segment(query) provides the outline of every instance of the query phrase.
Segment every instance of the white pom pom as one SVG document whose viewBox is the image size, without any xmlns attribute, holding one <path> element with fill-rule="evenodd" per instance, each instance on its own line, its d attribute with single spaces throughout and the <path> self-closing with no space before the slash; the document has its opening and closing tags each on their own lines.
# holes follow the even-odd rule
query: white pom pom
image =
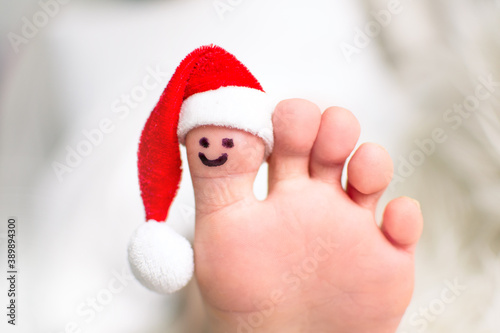
<svg viewBox="0 0 500 333">
<path fill-rule="evenodd" d="M 132 238 L 128 250 L 128 255 L 131 268 L 134 275 L 144 286 L 151 290 L 164 294 L 170 294 L 182 288 L 189 282 L 192 277 L 194 269 L 193 251 L 188 241 L 176 232 L 165 223 L 160 223 L 152 220 L 145 223 L 138 228 Z"/>
</svg>

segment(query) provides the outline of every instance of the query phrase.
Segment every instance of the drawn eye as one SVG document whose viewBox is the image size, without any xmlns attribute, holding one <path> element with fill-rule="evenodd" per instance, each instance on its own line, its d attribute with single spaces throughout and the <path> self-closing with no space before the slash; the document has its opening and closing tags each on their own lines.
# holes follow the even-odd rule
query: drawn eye
<svg viewBox="0 0 500 333">
<path fill-rule="evenodd" d="M 202 147 L 207 148 L 209 147 L 209 142 L 207 138 L 205 137 L 204 137 L 200 139 L 199 142 L 199 143 Z"/>
<path fill-rule="evenodd" d="M 228 138 L 224 138 L 223 140 L 222 138 L 222 146 L 227 148 L 231 148 L 235 146 L 234 145 L 233 139 Z"/>
</svg>

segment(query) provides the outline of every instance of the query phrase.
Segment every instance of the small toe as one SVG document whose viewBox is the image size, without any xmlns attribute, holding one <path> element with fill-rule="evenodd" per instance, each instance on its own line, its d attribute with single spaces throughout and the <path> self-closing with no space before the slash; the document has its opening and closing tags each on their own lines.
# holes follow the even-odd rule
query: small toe
<svg viewBox="0 0 500 333">
<path fill-rule="evenodd" d="M 360 124 L 354 115 L 348 110 L 338 107 L 330 107 L 323 113 L 319 130 L 311 155 L 310 170 L 312 177 L 318 179 L 331 183 L 336 182 L 340 185 L 342 172 L 346 160 L 353 150 L 359 138 L 360 132 Z"/>
<path fill-rule="evenodd" d="M 393 245 L 407 249 L 413 249 L 418 241 L 421 235 L 423 227 L 423 219 L 419 203 L 411 198 L 402 197 L 393 200 L 388 204 L 384 212 L 383 219 L 383 223 L 381 227 L 382 231 L 386 237 Z"/>
<path fill-rule="evenodd" d="M 274 139 L 274 145 L 273 152 L 269 159 L 269 182 L 271 191 L 273 185 L 280 181 L 293 178 L 309 176 L 309 159 L 312 148 L 317 135 L 321 117 L 320 109 L 314 104 L 308 101 L 300 99 L 289 99 L 281 102 L 277 105 L 273 117 Z"/>
<path fill-rule="evenodd" d="M 375 213 L 376 206 L 379 199 L 391 181 L 393 173 L 393 165 L 391 157 L 385 149 L 379 145 L 371 143 L 365 143 L 358 148 L 349 163 L 348 168 L 348 179 L 347 192 L 351 199 L 361 206 L 371 210 Z"/>
</svg>

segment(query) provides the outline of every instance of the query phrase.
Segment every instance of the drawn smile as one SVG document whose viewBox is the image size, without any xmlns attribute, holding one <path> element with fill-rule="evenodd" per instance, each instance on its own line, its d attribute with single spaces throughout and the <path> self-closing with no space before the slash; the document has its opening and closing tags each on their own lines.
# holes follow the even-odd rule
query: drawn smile
<svg viewBox="0 0 500 333">
<path fill-rule="evenodd" d="M 211 160 L 206 157 L 204 153 L 199 152 L 199 157 L 203 164 L 209 167 L 215 167 L 223 165 L 228 159 L 228 154 L 224 153 L 217 158 L 218 159 Z"/>
</svg>

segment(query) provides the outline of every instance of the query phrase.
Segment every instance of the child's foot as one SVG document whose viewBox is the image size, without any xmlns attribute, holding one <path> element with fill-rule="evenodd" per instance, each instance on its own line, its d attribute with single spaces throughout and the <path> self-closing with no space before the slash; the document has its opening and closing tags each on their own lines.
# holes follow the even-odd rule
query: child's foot
<svg viewBox="0 0 500 333">
<path fill-rule="evenodd" d="M 359 123 L 349 110 L 331 107 L 321 115 L 317 106 L 305 100 L 286 100 L 278 105 L 273 117 L 275 144 L 269 163 L 269 194 L 267 200 L 259 201 L 253 195 L 253 182 L 264 155 L 264 146 L 261 139 L 241 131 L 211 126 L 195 128 L 187 136 L 188 157 L 196 197 L 196 235 L 194 244 L 197 280 L 209 314 L 214 332 L 315 332 L 394 332 L 411 298 L 414 282 L 414 250 L 422 229 L 422 217 L 417 203 L 409 198 L 394 199 L 385 209 L 382 227 L 377 226 L 374 216 L 377 201 L 389 183 L 392 173 L 392 161 L 384 148 L 374 144 L 364 144 L 355 153 L 348 166 L 348 183 L 346 191 L 341 184 L 341 174 L 345 161 L 355 146 L 360 132 Z"/>
</svg>

